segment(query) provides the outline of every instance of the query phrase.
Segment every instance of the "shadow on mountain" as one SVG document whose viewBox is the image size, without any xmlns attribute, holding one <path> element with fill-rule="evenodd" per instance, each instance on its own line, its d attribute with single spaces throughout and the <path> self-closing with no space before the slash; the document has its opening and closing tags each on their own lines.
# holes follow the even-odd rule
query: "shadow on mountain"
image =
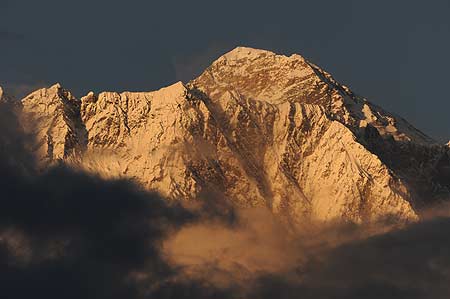
<svg viewBox="0 0 450 299">
<path fill-rule="evenodd" d="M 369 125 L 365 129 L 362 142 L 386 164 L 405 182 L 412 192 L 412 204 L 416 211 L 420 214 L 426 209 L 434 205 L 439 205 L 443 202 L 448 202 L 450 194 L 450 148 L 444 145 L 436 145 L 432 146 L 408 142 L 396 141 L 391 137 L 387 138 L 383 138 L 373 126 Z"/>
</svg>

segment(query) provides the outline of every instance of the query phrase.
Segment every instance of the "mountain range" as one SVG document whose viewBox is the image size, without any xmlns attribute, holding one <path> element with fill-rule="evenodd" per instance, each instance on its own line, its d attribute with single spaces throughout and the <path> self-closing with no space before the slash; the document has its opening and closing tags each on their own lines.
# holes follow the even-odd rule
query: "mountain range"
<svg viewBox="0 0 450 299">
<path fill-rule="evenodd" d="M 450 146 L 436 142 L 402 118 L 379 107 L 338 82 L 327 72 L 299 55 L 283 56 L 269 51 L 239 47 L 217 59 L 198 77 L 187 83 L 179 82 L 156 91 L 142 92 L 91 92 L 79 99 L 59 84 L 38 90 L 18 101 L 20 122 L 24 132 L 33 136 L 32 151 L 42 169 L 60 162 L 108 178 L 122 177 L 131 179 L 147 190 L 157 191 L 170 200 L 194 200 L 214 196 L 222 196 L 241 207 L 265 206 L 294 225 L 307 220 L 330 221 L 337 218 L 361 223 L 388 217 L 409 221 L 419 219 L 427 209 L 436 204 L 450 199 Z M 2 102 L 13 101 L 0 90 Z"/>
</svg>

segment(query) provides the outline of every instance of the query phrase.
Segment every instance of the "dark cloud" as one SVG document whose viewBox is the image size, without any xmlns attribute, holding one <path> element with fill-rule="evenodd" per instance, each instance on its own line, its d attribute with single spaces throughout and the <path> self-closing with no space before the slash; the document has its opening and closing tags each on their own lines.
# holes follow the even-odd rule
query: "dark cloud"
<svg viewBox="0 0 450 299">
<path fill-rule="evenodd" d="M 175 228 L 190 219 L 191 214 L 177 205 L 169 205 L 157 195 L 143 192 L 129 181 L 104 181 L 98 178 L 70 170 L 61 165 L 53 168 L 42 174 L 36 174 L 32 164 L 32 158 L 27 157 L 26 142 L 14 127 L 14 117 L 10 110 L 1 114 L 1 156 L 0 175 L 2 182 L 2 193 L 0 203 L 0 265 L 0 287 L 5 298 L 26 298 L 38 296 L 44 298 L 136 298 L 139 289 L 132 273 L 146 272 L 150 275 L 144 279 L 150 283 L 169 277 L 170 271 L 159 255 L 158 244 L 168 231 Z"/>
<path fill-rule="evenodd" d="M 310 259 L 308 263 L 299 268 L 299 272 L 305 279 L 299 283 L 293 282 L 288 275 L 263 277 L 258 283 L 262 298 L 268 298 L 280 289 L 284 291 L 277 298 L 292 298 L 292 293 L 302 294 L 301 298 L 448 298 L 450 291 L 450 257 L 449 253 L 450 243 L 447 237 L 450 232 L 450 218 L 438 218 L 410 226 L 406 228 L 366 239 L 351 242 L 333 249 L 316 259 Z"/>
<path fill-rule="evenodd" d="M 161 242 L 172 231 L 187 223 L 203 219 L 218 218 L 226 214 L 206 206 L 189 210 L 176 203 L 170 203 L 156 194 L 145 192 L 131 182 L 123 180 L 106 181 L 94 176 L 72 170 L 62 165 L 56 166 L 43 173 L 37 172 L 27 151 L 28 138 L 20 133 L 12 105 L 2 104 L 0 108 L 0 176 L 2 183 L 0 203 L 0 287 L 3 298 L 144 298 L 156 292 L 159 298 L 179 298 L 177 288 L 196 293 L 194 281 L 180 283 L 172 282 L 171 277 L 177 272 L 164 261 L 160 251 Z M 163 294 L 169 284 L 171 292 Z M 197 288 L 203 292 L 206 288 Z"/>
<path fill-rule="evenodd" d="M 368 298 L 448 298 L 450 291 L 450 243 L 447 237 L 450 232 L 450 218 L 438 218 L 413 225 L 399 231 L 395 231 L 365 240 L 345 245 L 333 251 L 325 261 L 323 267 L 314 278 L 324 282 L 324 287 L 339 290 L 345 296 L 358 296 Z"/>
</svg>

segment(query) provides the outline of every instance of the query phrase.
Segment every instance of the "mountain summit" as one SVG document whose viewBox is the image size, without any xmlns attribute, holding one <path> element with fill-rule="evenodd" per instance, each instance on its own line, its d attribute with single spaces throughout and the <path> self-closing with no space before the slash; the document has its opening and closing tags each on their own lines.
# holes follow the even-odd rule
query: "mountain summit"
<svg viewBox="0 0 450 299">
<path fill-rule="evenodd" d="M 450 160 L 449 147 L 438 144 L 403 119 L 385 111 L 337 82 L 330 74 L 298 55 L 282 56 L 269 51 L 238 47 L 214 61 L 199 77 L 186 84 L 179 82 L 157 91 L 89 94 L 78 100 L 60 85 L 36 91 L 22 100 L 24 129 L 36 136 L 35 153 L 44 166 L 59 160 L 106 177 L 125 177 L 133 179 L 145 188 L 158 191 L 167 197 L 176 200 L 191 200 L 207 196 L 210 191 L 224 196 L 239 206 L 266 206 L 292 223 L 298 223 L 306 219 L 328 221 L 337 218 L 360 222 L 392 216 L 404 220 L 414 220 L 419 217 L 423 208 L 437 201 L 450 198 Z"/>
</svg>

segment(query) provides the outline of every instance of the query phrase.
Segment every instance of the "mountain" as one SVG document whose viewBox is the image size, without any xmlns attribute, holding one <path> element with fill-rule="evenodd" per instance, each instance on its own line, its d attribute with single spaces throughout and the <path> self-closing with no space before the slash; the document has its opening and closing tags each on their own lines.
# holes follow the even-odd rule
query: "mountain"
<svg viewBox="0 0 450 299">
<path fill-rule="evenodd" d="M 304 219 L 326 221 L 337 218 L 359 222 L 388 217 L 404 220 L 416 220 L 425 208 L 450 197 L 450 151 L 448 146 L 438 144 L 400 117 L 386 111 L 354 93 L 347 87 L 338 83 L 330 74 L 298 55 L 285 56 L 262 50 L 240 47 L 220 57 L 197 78 L 186 84 L 180 82 L 153 92 L 103 92 L 99 94 L 90 93 L 79 100 L 58 84 L 46 89 L 41 89 L 22 99 L 22 123 L 25 130 L 35 136 L 34 151 L 43 168 L 59 160 L 105 177 L 129 177 L 150 190 L 156 190 L 172 200 L 189 200 L 219 195 L 224 196 L 239 206 L 266 206 L 292 223 L 301 223 Z"/>
</svg>

